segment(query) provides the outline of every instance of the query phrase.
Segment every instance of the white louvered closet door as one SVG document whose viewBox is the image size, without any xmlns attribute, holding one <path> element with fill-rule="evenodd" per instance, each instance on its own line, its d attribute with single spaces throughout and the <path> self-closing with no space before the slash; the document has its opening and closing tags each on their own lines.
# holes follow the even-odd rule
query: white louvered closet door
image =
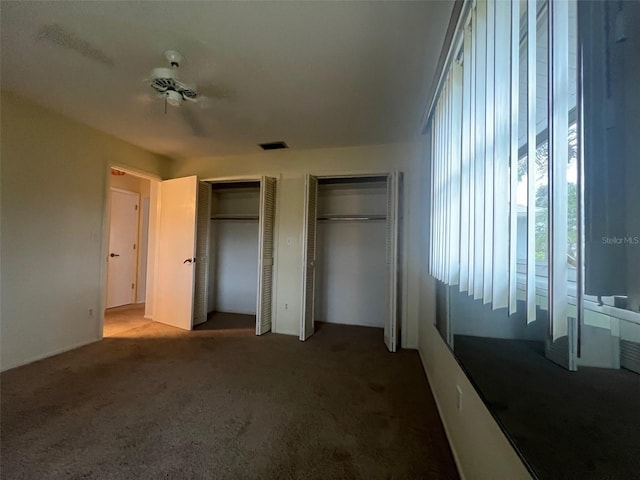
<svg viewBox="0 0 640 480">
<path fill-rule="evenodd" d="M 396 352 L 398 344 L 399 325 L 398 316 L 398 256 L 399 250 L 398 246 L 400 191 L 400 175 L 397 171 L 388 175 L 387 184 L 387 194 L 386 247 L 386 261 L 388 276 L 388 288 L 385 317 L 384 330 L 384 340 L 387 347 L 390 352 Z"/>
<path fill-rule="evenodd" d="M 193 325 L 197 325 L 206 322 L 208 310 L 208 284 L 210 237 L 210 219 L 212 188 L 211 184 L 204 182 L 199 182 L 197 198 L 196 239 L 196 252 L 194 288 Z"/>
<path fill-rule="evenodd" d="M 273 273 L 274 234 L 276 179 L 262 176 L 260 194 L 259 233 L 258 288 L 256 330 L 256 335 L 261 335 L 270 331 L 272 327 L 272 295 Z"/>
<path fill-rule="evenodd" d="M 304 240 L 303 253 L 303 270 L 302 283 L 303 287 L 302 298 L 302 309 L 300 335 L 300 340 L 304 341 L 314 333 L 314 301 L 315 279 L 316 241 L 317 209 L 317 198 L 318 182 L 317 178 L 307 174 L 306 180 L 303 242 Z"/>
</svg>

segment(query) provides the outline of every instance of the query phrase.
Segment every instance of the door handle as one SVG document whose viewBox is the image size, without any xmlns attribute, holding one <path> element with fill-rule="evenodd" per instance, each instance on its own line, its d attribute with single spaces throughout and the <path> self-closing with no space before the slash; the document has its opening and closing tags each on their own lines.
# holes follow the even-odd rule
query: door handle
<svg viewBox="0 0 640 480">
<path fill-rule="evenodd" d="M 114 258 L 112 257 L 117 257 L 121 256 L 119 254 L 111 253 L 110 256 L 110 257 Z"/>
<path fill-rule="evenodd" d="M 196 258 L 186 258 L 188 259 L 184 260 L 183 264 L 190 263 L 194 263 L 196 262 Z"/>
</svg>

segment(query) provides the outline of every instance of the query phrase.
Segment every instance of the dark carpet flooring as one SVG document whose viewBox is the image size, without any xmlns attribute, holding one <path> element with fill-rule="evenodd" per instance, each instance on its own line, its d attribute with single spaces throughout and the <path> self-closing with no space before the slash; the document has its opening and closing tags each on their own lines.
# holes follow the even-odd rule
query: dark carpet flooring
<svg viewBox="0 0 640 480">
<path fill-rule="evenodd" d="M 545 480 L 636 480 L 640 479 L 640 376 L 630 371 L 580 367 L 578 372 L 570 372 L 544 358 L 544 344 L 537 342 L 456 336 L 454 340 L 455 353 L 494 413 L 540 479 Z"/>
<path fill-rule="evenodd" d="M 389 479 L 458 479 L 452 456 L 419 358 L 416 351 L 386 352 L 380 329 L 322 324 L 315 335 L 303 344 L 295 337 L 270 334 L 256 338 L 251 319 L 240 318 L 238 326 L 228 317 L 219 317 L 190 333 L 153 323 L 121 333 L 91 345 L 3 373 L 1 377 L 1 478 L 6 479 Z"/>
</svg>

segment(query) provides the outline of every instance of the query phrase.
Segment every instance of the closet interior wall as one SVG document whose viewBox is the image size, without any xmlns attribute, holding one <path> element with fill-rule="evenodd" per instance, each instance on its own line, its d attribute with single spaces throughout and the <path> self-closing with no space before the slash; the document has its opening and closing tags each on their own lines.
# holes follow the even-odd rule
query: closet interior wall
<svg viewBox="0 0 640 480">
<path fill-rule="evenodd" d="M 256 315 L 256 311 L 259 231 L 260 182 L 212 184 L 209 278 L 208 310 L 210 314 L 215 311 Z"/>
<path fill-rule="evenodd" d="M 388 273 L 385 261 L 386 248 L 387 177 L 372 177 L 372 178 L 320 179 L 318 191 L 316 271 L 315 292 L 315 319 L 322 322 L 379 327 L 384 327 L 386 303 L 388 292 Z"/>
</svg>

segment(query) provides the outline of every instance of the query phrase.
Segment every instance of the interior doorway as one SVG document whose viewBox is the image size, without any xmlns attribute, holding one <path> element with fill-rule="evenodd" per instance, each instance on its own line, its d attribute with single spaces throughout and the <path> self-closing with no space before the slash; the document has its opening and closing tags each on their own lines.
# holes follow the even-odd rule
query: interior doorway
<svg viewBox="0 0 640 480">
<path fill-rule="evenodd" d="M 109 178 L 108 201 L 109 201 L 107 266 L 106 271 L 106 291 L 103 336 L 110 336 L 150 322 L 145 316 L 146 289 L 147 283 L 147 258 L 148 254 L 151 183 L 149 179 L 115 168 L 111 168 Z"/>
</svg>

